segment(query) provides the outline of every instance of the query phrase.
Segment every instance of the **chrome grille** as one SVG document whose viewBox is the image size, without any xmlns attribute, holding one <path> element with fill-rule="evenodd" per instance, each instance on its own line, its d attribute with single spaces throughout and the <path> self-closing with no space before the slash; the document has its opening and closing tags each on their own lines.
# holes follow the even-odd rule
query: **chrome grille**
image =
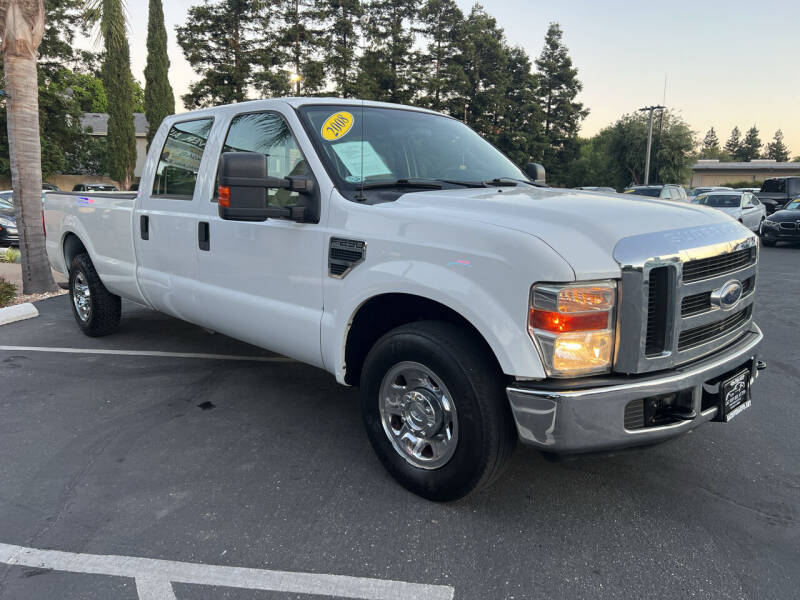
<svg viewBox="0 0 800 600">
<path fill-rule="evenodd" d="M 735 271 L 754 263 L 756 259 L 756 252 L 755 248 L 749 248 L 739 251 L 686 262 L 683 266 L 683 281 L 687 283 L 704 279 Z"/>
<path fill-rule="evenodd" d="M 622 269 L 619 327 L 614 370 L 621 373 L 639 373 L 672 368 L 712 353 L 740 336 L 750 324 L 755 290 L 758 255 L 757 238 L 736 223 L 710 225 L 636 236 L 619 241 L 614 254 Z M 732 280 L 741 282 L 744 293 L 732 310 L 724 310 L 712 300 L 712 292 L 719 290 Z"/>
</svg>

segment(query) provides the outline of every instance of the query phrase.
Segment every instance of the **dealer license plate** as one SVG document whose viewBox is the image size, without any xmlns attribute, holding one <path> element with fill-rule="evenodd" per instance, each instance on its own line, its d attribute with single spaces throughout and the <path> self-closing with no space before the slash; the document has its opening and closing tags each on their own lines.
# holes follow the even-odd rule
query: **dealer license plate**
<svg viewBox="0 0 800 600">
<path fill-rule="evenodd" d="M 722 420 L 728 422 L 750 407 L 751 403 L 749 392 L 750 370 L 746 369 L 741 371 L 721 384 L 720 389 L 720 409 L 722 413 Z"/>
</svg>

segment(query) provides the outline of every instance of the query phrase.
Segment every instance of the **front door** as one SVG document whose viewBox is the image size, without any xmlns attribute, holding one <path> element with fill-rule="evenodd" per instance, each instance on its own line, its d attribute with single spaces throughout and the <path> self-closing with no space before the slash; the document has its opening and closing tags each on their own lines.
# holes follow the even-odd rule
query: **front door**
<svg viewBox="0 0 800 600">
<path fill-rule="evenodd" d="M 325 257 L 325 234 L 319 222 L 299 223 L 283 219 L 268 219 L 262 222 L 227 221 L 219 218 L 215 188 L 208 189 L 202 203 L 203 217 L 200 223 L 207 223 L 207 242 L 202 246 L 196 243 L 198 291 L 204 323 L 211 328 L 234 337 L 317 366 L 322 366 L 320 347 L 320 323 L 322 315 L 322 281 Z M 217 150 L 215 158 L 218 162 L 220 152 L 256 152 L 268 155 L 268 176 L 313 175 L 298 145 L 286 115 L 274 110 L 239 114 L 232 118 L 222 148 Z M 269 203 L 283 206 L 298 203 L 297 194 L 282 190 L 269 190 Z"/>
</svg>

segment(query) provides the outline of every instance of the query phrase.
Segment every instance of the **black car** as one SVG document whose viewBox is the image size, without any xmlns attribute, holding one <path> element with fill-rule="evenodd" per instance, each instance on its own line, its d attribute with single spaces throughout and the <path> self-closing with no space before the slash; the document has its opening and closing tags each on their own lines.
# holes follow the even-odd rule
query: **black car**
<svg viewBox="0 0 800 600">
<path fill-rule="evenodd" d="M 0 200 L 0 246 L 18 245 L 19 241 L 19 237 L 14 209 L 12 203 Z"/>
<path fill-rule="evenodd" d="M 73 192 L 114 192 L 119 191 L 117 187 L 113 185 L 109 184 L 95 183 L 83 183 L 77 184 L 73 187 Z"/>
<path fill-rule="evenodd" d="M 769 215 L 778 210 L 792 199 L 800 195 L 800 176 L 789 176 L 787 177 L 777 177 L 764 180 L 761 189 L 757 194 L 758 199 L 766 208 Z"/>
<path fill-rule="evenodd" d="M 768 216 L 763 222 L 761 233 L 761 239 L 764 246 L 774 246 L 778 241 L 795 242 L 800 242 L 800 196 L 787 203 L 785 207 Z"/>
</svg>

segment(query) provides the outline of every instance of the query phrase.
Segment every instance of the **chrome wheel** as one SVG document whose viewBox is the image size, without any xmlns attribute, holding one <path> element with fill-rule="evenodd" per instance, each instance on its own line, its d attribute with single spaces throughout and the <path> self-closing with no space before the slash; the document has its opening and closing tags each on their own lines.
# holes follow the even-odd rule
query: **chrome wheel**
<svg viewBox="0 0 800 600">
<path fill-rule="evenodd" d="M 438 376 L 425 366 L 415 362 L 401 362 L 392 367 L 382 380 L 379 393 L 379 407 L 382 425 L 385 433 L 397 453 L 414 466 L 426 469 L 436 469 L 442 467 L 453 457 L 458 441 L 458 424 L 456 410 L 452 397 Z"/>
<path fill-rule="evenodd" d="M 91 311 L 91 296 L 88 283 L 83 272 L 80 271 L 76 273 L 73 283 L 72 296 L 74 305 L 79 318 L 83 321 L 88 321 Z"/>
</svg>

